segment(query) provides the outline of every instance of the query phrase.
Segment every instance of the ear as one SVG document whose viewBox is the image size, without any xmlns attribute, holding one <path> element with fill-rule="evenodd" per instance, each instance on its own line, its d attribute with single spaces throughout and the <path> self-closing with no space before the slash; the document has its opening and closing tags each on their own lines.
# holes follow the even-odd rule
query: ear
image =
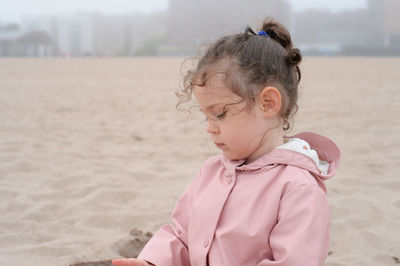
<svg viewBox="0 0 400 266">
<path fill-rule="evenodd" d="M 279 112 L 281 108 L 282 104 L 281 99 L 281 94 L 279 90 L 277 88 L 273 87 L 265 87 L 261 92 L 259 95 L 259 100 L 260 108 L 264 118 L 270 118 L 276 116 Z"/>
</svg>

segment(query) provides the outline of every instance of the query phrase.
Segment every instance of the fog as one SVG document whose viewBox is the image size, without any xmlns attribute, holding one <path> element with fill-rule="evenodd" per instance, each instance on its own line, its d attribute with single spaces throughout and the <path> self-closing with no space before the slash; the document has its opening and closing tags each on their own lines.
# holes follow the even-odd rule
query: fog
<svg viewBox="0 0 400 266">
<path fill-rule="evenodd" d="M 157 0 L 149 1 L 117 0 L 112 2 L 88 0 L 84 1 L 33 1 L 15 0 L 4 4 L 0 13 L 0 56 L 160 56 L 196 54 L 199 46 L 212 42 L 222 35 L 242 32 L 249 24 L 256 32 L 265 17 L 272 16 L 284 24 L 291 32 L 295 45 L 306 54 L 331 55 L 400 55 L 400 20 L 395 11 L 400 9 L 400 0 L 381 0 L 327 1 L 271 0 L 267 1 L 253 0 L 242 1 L 234 0 Z"/>
</svg>

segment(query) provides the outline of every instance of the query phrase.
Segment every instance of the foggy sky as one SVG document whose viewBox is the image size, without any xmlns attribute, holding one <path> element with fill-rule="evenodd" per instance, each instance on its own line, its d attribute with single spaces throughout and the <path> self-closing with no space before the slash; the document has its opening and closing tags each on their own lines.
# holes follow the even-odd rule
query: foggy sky
<svg viewBox="0 0 400 266">
<path fill-rule="evenodd" d="M 21 15 L 38 14 L 64 14 L 80 12 L 101 12 L 105 14 L 115 14 L 139 12 L 142 13 L 149 13 L 158 10 L 162 10 L 168 8 L 168 0 L 112 0 L 50 0 L 2 0 L 0 12 L 0 21 L 19 22 Z M 365 7 L 365 0 L 315 0 L 288 0 L 293 6 L 295 11 L 298 11 L 310 8 L 319 8 L 328 9 L 334 11 L 339 11 L 345 9 L 351 9 Z"/>
</svg>

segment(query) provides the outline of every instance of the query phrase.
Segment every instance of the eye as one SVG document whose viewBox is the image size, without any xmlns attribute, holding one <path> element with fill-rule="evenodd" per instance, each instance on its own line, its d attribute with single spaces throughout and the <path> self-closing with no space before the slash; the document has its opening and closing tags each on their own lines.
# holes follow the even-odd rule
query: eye
<svg viewBox="0 0 400 266">
<path fill-rule="evenodd" d="M 210 118 L 206 115 L 205 114 L 204 120 L 207 121 L 210 119 L 214 121 L 220 120 L 224 118 L 226 114 L 226 111 L 223 112 L 215 115 L 214 114 L 214 118 Z"/>
<path fill-rule="evenodd" d="M 226 111 L 223 112 L 219 114 L 215 115 L 215 118 L 218 120 L 220 120 L 224 118 L 226 114 Z"/>
</svg>

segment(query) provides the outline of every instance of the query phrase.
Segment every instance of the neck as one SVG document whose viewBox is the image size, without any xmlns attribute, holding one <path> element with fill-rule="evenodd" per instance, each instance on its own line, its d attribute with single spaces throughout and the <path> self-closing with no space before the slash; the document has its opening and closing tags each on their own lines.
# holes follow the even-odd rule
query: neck
<svg viewBox="0 0 400 266">
<path fill-rule="evenodd" d="M 277 126 L 279 127 L 274 127 L 267 129 L 261 141 L 259 148 L 252 154 L 247 158 L 246 159 L 245 164 L 249 164 L 255 161 L 259 158 L 268 153 L 280 145 L 283 144 L 283 130 L 281 125 Z"/>
</svg>

